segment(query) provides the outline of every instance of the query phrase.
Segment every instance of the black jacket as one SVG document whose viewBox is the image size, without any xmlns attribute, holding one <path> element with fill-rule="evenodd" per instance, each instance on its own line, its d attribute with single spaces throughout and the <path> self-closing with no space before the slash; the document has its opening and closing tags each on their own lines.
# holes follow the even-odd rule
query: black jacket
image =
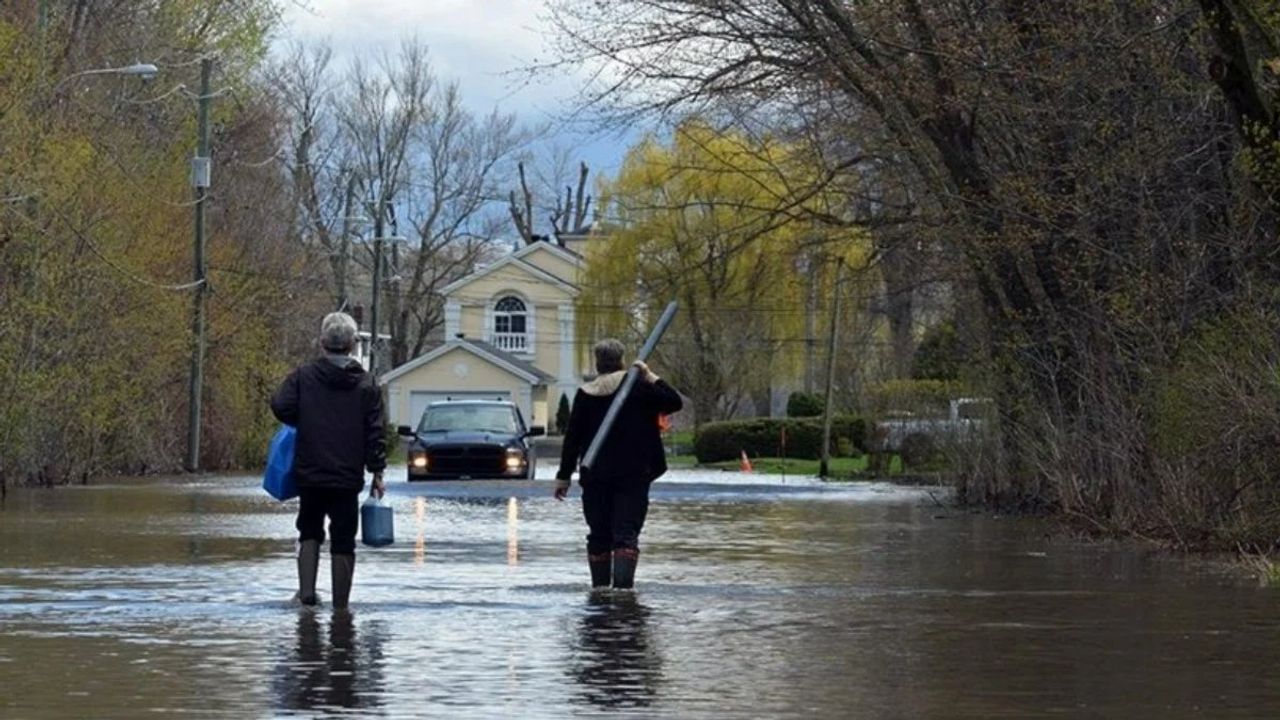
<svg viewBox="0 0 1280 720">
<path fill-rule="evenodd" d="M 582 482 L 601 481 L 652 481 L 664 474 L 667 468 L 658 420 L 660 415 L 677 412 L 684 406 L 679 394 L 662 379 L 651 385 L 640 378 L 635 385 L 587 477 L 580 478 Z M 578 390 L 572 406 L 569 425 L 565 435 L 557 480 L 569 480 L 592 442 L 625 375 L 621 371 L 600 377 Z"/>
<path fill-rule="evenodd" d="M 271 400 L 272 411 L 279 421 L 297 428 L 294 465 L 294 475 L 299 488 L 339 488 L 360 491 L 364 484 L 364 470 L 379 472 L 386 467 L 386 445 L 381 394 L 373 380 L 353 358 L 340 367 L 332 360 L 322 357 L 293 371 L 284 381 Z"/>
</svg>

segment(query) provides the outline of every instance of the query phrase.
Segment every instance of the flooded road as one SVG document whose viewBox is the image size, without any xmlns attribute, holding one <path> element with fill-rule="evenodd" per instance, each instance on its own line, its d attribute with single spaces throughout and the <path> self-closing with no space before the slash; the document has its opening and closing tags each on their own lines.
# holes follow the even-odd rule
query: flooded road
<svg viewBox="0 0 1280 720">
<path fill-rule="evenodd" d="M 1205 564 L 1047 535 L 1045 525 L 947 510 L 922 491 L 879 485 L 826 485 L 792 479 L 675 473 L 655 488 L 636 593 L 590 594 L 588 588 L 579 500 L 558 504 L 549 497 L 551 482 L 410 484 L 389 476 L 398 542 L 387 549 L 359 548 L 352 616 L 294 611 L 287 602 L 295 587 L 293 504 L 280 505 L 260 491 L 256 477 L 169 480 L 11 493 L 0 515 L 0 718 L 272 717 L 434 717 L 1227 718 L 1280 718 L 1280 592 L 1250 587 Z M 320 594 L 329 594 L 325 560 Z"/>
</svg>

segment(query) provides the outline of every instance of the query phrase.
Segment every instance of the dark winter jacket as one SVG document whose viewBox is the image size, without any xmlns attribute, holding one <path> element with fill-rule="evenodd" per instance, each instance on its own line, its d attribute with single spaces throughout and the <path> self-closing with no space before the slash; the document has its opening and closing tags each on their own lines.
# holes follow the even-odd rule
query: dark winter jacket
<svg viewBox="0 0 1280 720">
<path fill-rule="evenodd" d="M 364 470 L 379 472 L 386 467 L 386 445 L 381 394 L 374 381 L 353 358 L 329 355 L 297 368 L 286 378 L 271 400 L 271 408 L 277 419 L 296 428 L 294 475 L 299 488 L 339 488 L 360 491 L 364 484 Z"/>
<path fill-rule="evenodd" d="M 639 379 L 635 384 L 621 412 L 587 476 L 581 477 L 581 482 L 603 481 L 607 482 L 652 481 L 664 474 L 667 469 L 658 416 L 679 411 L 683 405 L 680 395 L 662 379 L 652 384 Z M 578 390 L 571 411 L 569 425 L 564 437 L 560 468 L 556 478 L 562 481 L 569 480 L 591 444 L 626 373 L 620 371 L 599 377 Z"/>
</svg>

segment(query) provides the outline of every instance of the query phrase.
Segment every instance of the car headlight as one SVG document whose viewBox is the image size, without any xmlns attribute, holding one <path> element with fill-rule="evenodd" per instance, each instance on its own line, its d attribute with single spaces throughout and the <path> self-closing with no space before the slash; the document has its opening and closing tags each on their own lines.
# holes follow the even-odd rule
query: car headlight
<svg viewBox="0 0 1280 720">
<path fill-rule="evenodd" d="M 517 450 L 508 450 L 505 463 L 508 470 L 518 470 L 523 466 L 525 461 L 523 453 Z"/>
<path fill-rule="evenodd" d="M 410 455 L 410 463 L 413 468 L 421 470 L 427 469 L 429 465 L 428 457 L 426 453 L 415 453 Z"/>
</svg>

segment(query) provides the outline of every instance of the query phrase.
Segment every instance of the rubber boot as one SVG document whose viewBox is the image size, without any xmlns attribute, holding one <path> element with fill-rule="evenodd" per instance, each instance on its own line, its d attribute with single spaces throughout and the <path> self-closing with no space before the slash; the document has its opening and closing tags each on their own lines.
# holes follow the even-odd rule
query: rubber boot
<svg viewBox="0 0 1280 720">
<path fill-rule="evenodd" d="M 331 554 L 331 566 L 333 593 L 333 609 L 338 610 L 345 610 L 348 606 L 350 594 L 352 588 L 355 560 L 355 554 Z"/>
<path fill-rule="evenodd" d="M 601 554 L 589 554 L 588 556 L 592 587 L 595 588 L 602 588 L 609 587 L 611 582 L 611 553 L 606 552 Z"/>
<path fill-rule="evenodd" d="M 305 606 L 316 606 L 319 601 L 316 591 L 316 586 L 320 553 L 320 542 L 316 540 L 305 540 L 300 543 L 297 560 L 299 587 L 296 598 L 299 603 Z"/>
<path fill-rule="evenodd" d="M 612 575 L 612 586 L 616 589 L 631 589 L 634 585 L 634 578 L 638 562 L 639 549 L 635 548 L 622 548 L 614 550 L 613 554 Z"/>
</svg>

